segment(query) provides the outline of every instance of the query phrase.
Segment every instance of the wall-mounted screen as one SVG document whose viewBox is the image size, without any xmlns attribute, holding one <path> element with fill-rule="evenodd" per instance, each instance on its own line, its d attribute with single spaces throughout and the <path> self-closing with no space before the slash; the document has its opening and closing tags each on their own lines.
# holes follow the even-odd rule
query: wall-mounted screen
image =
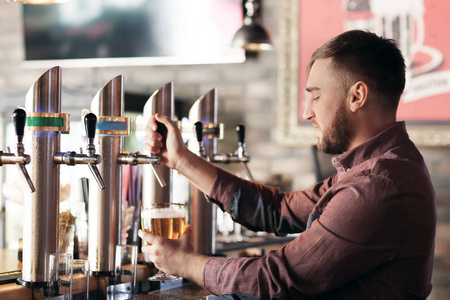
<svg viewBox="0 0 450 300">
<path fill-rule="evenodd" d="M 25 54 L 25 67 L 49 68 L 58 65 L 64 67 L 126 66 L 129 65 L 162 65 L 228 63 L 244 62 L 245 58 L 244 50 L 231 48 L 232 37 L 243 24 L 242 0 L 73 0 L 63 4 L 43 6 L 23 5 L 23 19 Z"/>
</svg>

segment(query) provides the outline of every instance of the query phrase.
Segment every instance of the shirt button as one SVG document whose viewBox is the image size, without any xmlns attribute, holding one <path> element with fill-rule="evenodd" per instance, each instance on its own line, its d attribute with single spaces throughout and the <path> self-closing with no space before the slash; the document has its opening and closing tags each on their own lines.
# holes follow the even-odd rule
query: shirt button
<svg viewBox="0 0 450 300">
<path fill-rule="evenodd" d="M 350 168 L 348 168 L 344 171 L 348 172 L 352 169 Z"/>
</svg>

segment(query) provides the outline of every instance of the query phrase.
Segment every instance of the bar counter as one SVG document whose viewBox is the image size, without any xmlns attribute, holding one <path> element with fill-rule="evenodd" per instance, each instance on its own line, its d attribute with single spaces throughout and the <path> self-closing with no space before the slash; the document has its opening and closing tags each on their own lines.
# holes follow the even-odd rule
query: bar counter
<svg viewBox="0 0 450 300">
<path fill-rule="evenodd" d="M 16 250 L 6 250 L 0 250 L 0 278 L 8 283 L 0 284 L 0 299 L 32 300 L 32 289 L 16 284 L 16 278 L 20 277 L 21 271 L 21 264 L 18 260 Z M 209 300 L 217 298 L 204 289 L 192 283 L 182 283 L 179 281 L 172 285 L 158 290 L 136 295 L 135 299 L 145 300 L 150 299 L 209 299 Z M 146 281 L 154 270 L 147 266 L 142 264 L 138 264 L 137 271 L 137 282 Z M 73 294 L 75 295 L 81 292 L 85 287 L 84 282 L 79 278 L 73 277 Z M 93 291 L 97 290 L 97 281 L 95 277 L 91 275 L 90 280 L 89 290 Z"/>
<path fill-rule="evenodd" d="M 18 259 L 18 255 L 17 250 L 12 250 L 0 249 L 0 278 L 4 284 L 0 284 L 0 299 L 28 300 L 32 299 L 32 289 L 16 284 L 16 279 L 21 276 L 22 263 Z M 145 265 L 138 264 L 137 269 L 137 281 L 147 280 L 151 272 L 150 268 Z M 73 295 L 81 292 L 85 286 L 79 278 L 73 277 Z M 90 279 L 89 291 L 93 291 L 97 290 L 97 281 L 91 274 Z"/>
<path fill-rule="evenodd" d="M 21 271 L 22 267 L 21 263 L 18 259 L 18 254 L 17 250 L 0 249 L 0 299 L 7 299 L 28 300 L 32 299 L 32 289 L 16 284 L 16 279 L 21 277 Z M 277 249 L 294 239 L 296 235 L 284 237 L 276 237 L 272 235 L 267 235 L 263 236 L 254 236 L 245 241 L 228 243 L 217 243 L 216 248 L 217 255 L 231 257 L 263 255 L 271 250 Z M 179 283 L 172 286 L 170 284 L 157 290 L 153 289 L 135 297 L 139 300 L 156 299 L 220 299 L 219 297 L 211 295 L 208 291 L 192 283 L 187 283 L 181 284 Z M 154 268 L 151 268 L 145 264 L 138 263 L 137 272 L 137 282 L 147 282 L 147 278 L 156 272 Z M 73 294 L 75 295 L 83 290 L 82 281 L 74 277 L 73 280 Z M 98 290 L 96 277 L 91 275 L 89 290 L 92 291 Z"/>
</svg>

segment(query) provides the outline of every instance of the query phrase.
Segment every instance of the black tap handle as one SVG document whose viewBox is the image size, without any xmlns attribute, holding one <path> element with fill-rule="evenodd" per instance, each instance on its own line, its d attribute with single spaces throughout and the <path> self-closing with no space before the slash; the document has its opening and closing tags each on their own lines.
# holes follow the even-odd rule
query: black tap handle
<svg viewBox="0 0 450 300">
<path fill-rule="evenodd" d="M 18 140 L 19 143 L 22 143 L 24 134 L 24 130 L 26 121 L 26 113 L 24 109 L 20 108 L 16 108 L 13 113 L 12 115 L 13 123 L 15 127 L 15 130 Z"/>
<path fill-rule="evenodd" d="M 158 121 L 156 121 L 157 125 L 157 130 L 155 131 L 162 135 L 163 141 L 165 140 L 167 133 L 167 127 L 162 123 Z"/>
<path fill-rule="evenodd" d="M 97 123 L 97 119 L 96 115 L 92 113 L 89 113 L 85 115 L 84 120 L 85 125 L 86 135 L 88 139 L 94 139 L 95 137 L 96 127 Z"/>
<path fill-rule="evenodd" d="M 238 141 L 243 144 L 245 139 L 245 126 L 242 124 L 240 124 L 236 126 L 236 130 L 238 137 Z"/>
<path fill-rule="evenodd" d="M 198 142 L 202 142 L 203 140 L 203 126 L 202 122 L 198 121 L 199 122 L 194 123 L 194 128 L 196 133 L 196 137 Z"/>
</svg>

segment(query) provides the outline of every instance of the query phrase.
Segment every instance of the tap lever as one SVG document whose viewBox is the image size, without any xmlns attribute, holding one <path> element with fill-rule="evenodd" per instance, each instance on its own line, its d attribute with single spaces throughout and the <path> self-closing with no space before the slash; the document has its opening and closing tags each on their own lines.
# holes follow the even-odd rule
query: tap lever
<svg viewBox="0 0 450 300">
<path fill-rule="evenodd" d="M 151 157 L 153 158 L 157 158 L 155 162 L 149 164 L 155 176 L 161 187 L 165 187 L 166 183 L 161 172 L 160 171 L 157 165 L 159 162 L 159 155 L 152 154 Z M 158 121 L 156 121 L 157 125 L 157 130 L 155 131 L 162 135 L 162 140 L 164 144 L 167 134 L 167 127 L 162 123 Z"/>
<path fill-rule="evenodd" d="M 87 143 L 86 150 L 88 155 L 91 156 L 95 154 L 95 146 L 94 142 L 96 129 L 97 122 L 97 118 L 95 114 L 91 113 L 89 113 L 85 115 L 84 119 L 86 134 L 87 139 Z"/>
<path fill-rule="evenodd" d="M 26 164 L 30 163 L 30 156 L 24 153 L 23 136 L 24 138 L 24 130 L 26 122 L 26 113 L 23 108 L 18 107 L 14 111 L 12 115 L 13 122 L 17 138 L 17 162 L 11 161 L 16 164 L 22 176 L 27 183 L 31 191 L 31 192 L 35 192 L 35 188 L 33 183 L 25 167 Z"/>
<path fill-rule="evenodd" d="M 105 190 L 106 186 L 102 177 L 96 165 L 101 162 L 101 156 L 96 154 L 95 146 L 94 142 L 96 130 L 97 122 L 97 117 L 94 113 L 89 113 L 85 115 L 84 120 L 86 133 L 87 141 L 86 149 L 88 157 L 92 157 L 98 159 L 92 163 L 87 163 L 90 170 L 101 190 Z"/>
<path fill-rule="evenodd" d="M 26 120 L 26 114 L 25 110 L 19 107 L 14 110 L 14 111 L 12 115 L 13 122 L 15 129 L 16 135 L 18 140 L 18 144 L 23 142 L 24 131 Z"/>
<path fill-rule="evenodd" d="M 238 137 L 238 139 L 239 143 L 244 144 L 245 142 L 245 126 L 242 124 L 240 124 L 236 126 L 236 130 Z"/>
<path fill-rule="evenodd" d="M 236 126 L 236 130 L 238 137 L 238 147 L 237 154 L 240 159 L 245 158 L 246 160 L 247 161 L 241 160 L 240 163 L 246 175 L 249 180 L 254 181 L 254 179 L 250 170 L 247 165 L 247 162 L 250 161 L 250 157 L 247 154 L 245 140 L 245 126 L 242 124 L 240 124 Z"/>
<path fill-rule="evenodd" d="M 238 148 L 237 153 L 239 157 L 243 157 L 247 156 L 246 150 L 245 139 L 245 126 L 242 124 L 240 124 L 236 126 L 236 130 L 238 137 Z"/>
<path fill-rule="evenodd" d="M 202 157 L 206 157 L 205 148 L 204 149 L 203 138 L 203 126 L 202 122 L 198 121 L 195 123 L 194 124 L 194 128 L 199 147 L 199 155 Z"/>
<path fill-rule="evenodd" d="M 156 121 L 157 125 L 157 130 L 155 131 L 162 135 L 163 139 L 163 143 L 165 141 L 167 133 L 167 127 L 162 123 L 158 121 Z"/>
<path fill-rule="evenodd" d="M 198 121 L 194 123 L 194 127 L 196 135 L 197 141 L 200 142 L 198 143 L 203 142 L 203 126 L 202 122 Z"/>
</svg>

